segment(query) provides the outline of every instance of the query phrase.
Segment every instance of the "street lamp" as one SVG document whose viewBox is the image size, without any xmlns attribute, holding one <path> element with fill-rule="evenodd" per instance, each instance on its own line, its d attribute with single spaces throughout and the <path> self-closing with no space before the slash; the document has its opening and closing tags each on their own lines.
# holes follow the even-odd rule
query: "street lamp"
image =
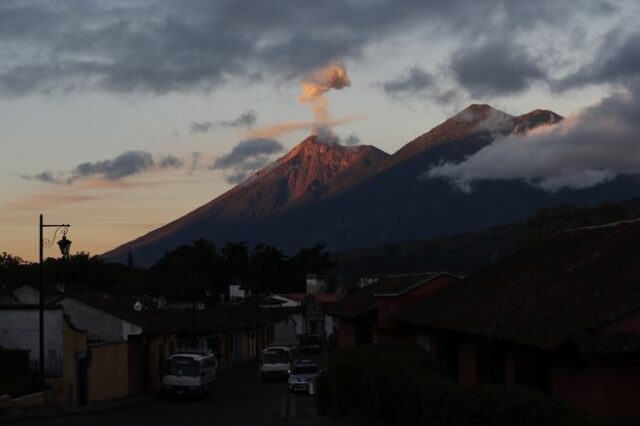
<svg viewBox="0 0 640 426">
<path fill-rule="evenodd" d="M 39 307 L 39 367 L 40 385 L 44 390 L 45 378 L 44 345 L 44 303 L 45 299 L 44 292 L 44 283 L 45 279 L 43 258 L 44 248 L 48 248 L 52 246 L 58 231 L 62 231 L 62 238 L 57 243 L 60 249 L 63 258 L 68 258 L 71 244 L 71 241 L 66 238 L 66 234 L 70 225 L 66 224 L 55 225 L 43 223 L 43 215 L 41 213 L 39 219 L 39 268 L 40 272 Z M 56 228 L 52 239 L 50 240 L 43 237 L 43 232 L 45 227 L 52 227 Z"/>
</svg>

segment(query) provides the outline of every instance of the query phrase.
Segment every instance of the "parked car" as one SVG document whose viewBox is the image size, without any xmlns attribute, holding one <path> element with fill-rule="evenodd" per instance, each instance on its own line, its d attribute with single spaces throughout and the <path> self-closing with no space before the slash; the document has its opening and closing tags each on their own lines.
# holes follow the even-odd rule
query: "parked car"
<svg viewBox="0 0 640 426">
<path fill-rule="evenodd" d="M 213 353 L 201 351 L 179 351 L 166 360 L 162 371 L 161 384 L 161 393 L 165 395 L 183 395 L 202 396 L 210 391 L 212 385 L 217 376 L 217 359 Z"/>
<path fill-rule="evenodd" d="M 319 372 L 318 364 L 314 361 L 310 360 L 300 360 L 293 365 L 290 372 L 288 383 L 288 389 L 290 393 L 303 392 L 309 394 L 315 394 L 315 380 Z"/>
<path fill-rule="evenodd" d="M 300 339 L 300 349 L 302 352 L 319 353 L 321 350 L 321 339 L 319 335 L 312 334 L 303 335 Z"/>
<path fill-rule="evenodd" d="M 260 362 L 260 376 L 263 380 L 274 379 L 283 379 L 287 378 L 293 361 L 293 354 L 287 347 L 277 346 L 272 346 L 265 348 L 262 352 Z"/>
</svg>

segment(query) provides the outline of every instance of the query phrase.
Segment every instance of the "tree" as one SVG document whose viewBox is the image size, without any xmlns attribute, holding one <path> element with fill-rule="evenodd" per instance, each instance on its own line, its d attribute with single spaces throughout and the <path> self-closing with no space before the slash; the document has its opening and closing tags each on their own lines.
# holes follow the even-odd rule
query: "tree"
<svg viewBox="0 0 640 426">
<path fill-rule="evenodd" d="M 255 294 L 267 294 L 279 291 L 282 287 L 288 281 L 286 256 L 278 249 L 274 246 L 259 244 L 253 250 L 249 262 L 249 273 L 248 278 L 249 284 Z"/>
<path fill-rule="evenodd" d="M 149 287 L 156 294 L 178 299 L 186 299 L 201 298 L 220 294 L 223 290 L 219 272 L 220 268 L 220 258 L 215 246 L 210 242 L 203 239 L 195 240 L 191 245 L 183 245 L 172 251 L 165 254 L 149 271 Z"/>
</svg>

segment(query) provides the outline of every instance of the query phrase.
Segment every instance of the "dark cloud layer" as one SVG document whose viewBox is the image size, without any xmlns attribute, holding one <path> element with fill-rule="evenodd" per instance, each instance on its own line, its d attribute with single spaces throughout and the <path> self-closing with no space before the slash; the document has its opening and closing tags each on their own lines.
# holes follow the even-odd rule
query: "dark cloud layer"
<svg viewBox="0 0 640 426">
<path fill-rule="evenodd" d="M 191 122 L 190 131 L 192 134 L 209 132 L 219 128 L 251 128 L 257 121 L 257 115 L 252 109 L 241 114 L 234 119 L 228 120 L 207 121 L 199 122 Z"/>
<path fill-rule="evenodd" d="M 285 149 L 277 140 L 266 138 L 258 138 L 256 139 L 250 139 L 239 142 L 230 152 L 216 159 L 212 167 L 214 169 L 221 169 L 227 171 L 224 178 L 230 183 L 238 183 L 244 180 L 248 175 L 270 163 L 273 155 L 281 152 Z"/>
<path fill-rule="evenodd" d="M 529 88 L 530 84 L 535 81 L 544 81 L 546 77 L 545 73 L 535 59 L 526 53 L 526 47 L 501 40 L 493 40 L 479 46 L 462 48 L 455 52 L 452 58 L 450 67 L 457 82 L 467 90 L 473 98 L 483 98 L 499 95 L 510 95 L 519 93 Z"/>
<path fill-rule="evenodd" d="M 624 84 L 640 75 L 640 31 L 630 34 L 621 34 L 617 32 L 610 33 L 604 40 L 592 62 L 582 67 L 578 71 L 567 76 L 556 83 L 556 89 L 563 90 L 575 88 L 591 84 L 612 83 L 619 83 Z"/>
<path fill-rule="evenodd" d="M 581 14 L 611 13 L 611 2 L 604 0 L 521 0 L 500 1 L 450 0 L 327 0 L 302 4 L 297 0 L 285 0 L 274 2 L 243 0 L 192 1 L 158 0 L 120 2 L 104 2 L 96 0 L 70 0 L 62 2 L 40 2 L 5 0 L 0 3 L 0 42 L 3 46 L 3 65 L 0 70 L 0 94 L 6 96 L 23 96 L 35 93 L 52 93 L 90 89 L 99 89 L 117 93 L 138 92 L 160 94 L 171 92 L 210 91 L 236 78 L 252 81 L 262 78 L 298 78 L 334 59 L 356 59 L 373 43 L 418 26 L 471 39 L 479 34 L 516 33 L 539 27 L 559 26 Z"/>
</svg>

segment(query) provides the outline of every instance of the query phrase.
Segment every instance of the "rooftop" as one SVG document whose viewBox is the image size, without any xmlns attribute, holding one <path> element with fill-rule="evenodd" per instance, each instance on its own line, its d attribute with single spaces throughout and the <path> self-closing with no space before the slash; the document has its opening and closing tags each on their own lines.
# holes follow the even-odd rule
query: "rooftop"
<svg viewBox="0 0 640 426">
<path fill-rule="evenodd" d="M 422 274 L 397 275 L 384 278 L 358 290 L 355 294 L 347 296 L 333 304 L 329 309 L 331 315 L 338 317 L 352 319 L 371 311 L 377 308 L 377 297 L 382 296 L 396 296 L 409 291 L 429 281 L 435 277 L 441 275 L 441 273 L 424 273 Z"/>
<path fill-rule="evenodd" d="M 398 315 L 397 319 L 408 323 L 519 343 L 545 349 L 557 347 L 575 335 L 595 330 L 640 309 L 640 258 L 637 247 L 640 236 L 640 222 L 560 233 L 544 241 L 525 248 L 513 255 L 467 278 L 460 283 L 410 307 Z"/>
</svg>

